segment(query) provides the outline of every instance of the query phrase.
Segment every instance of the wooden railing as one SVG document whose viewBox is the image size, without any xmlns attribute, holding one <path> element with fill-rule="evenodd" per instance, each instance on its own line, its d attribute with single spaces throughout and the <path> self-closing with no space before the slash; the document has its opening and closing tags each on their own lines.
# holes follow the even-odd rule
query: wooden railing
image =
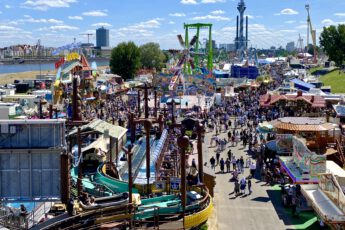
<svg viewBox="0 0 345 230">
<path fill-rule="evenodd" d="M 345 155 L 344 157 L 343 147 L 341 141 L 338 139 L 336 139 L 336 145 L 339 156 L 340 159 L 343 166 L 344 166 L 345 162 Z"/>
</svg>

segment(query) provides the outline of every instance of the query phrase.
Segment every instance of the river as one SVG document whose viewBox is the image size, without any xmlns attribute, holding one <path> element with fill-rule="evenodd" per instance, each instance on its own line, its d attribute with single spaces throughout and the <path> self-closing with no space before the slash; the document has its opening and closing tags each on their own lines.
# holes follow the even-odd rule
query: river
<svg viewBox="0 0 345 230">
<path fill-rule="evenodd" d="M 9 64 L 11 65 L 4 64 L 0 64 L 0 74 L 13 73 L 23 72 L 32 71 L 39 71 L 40 69 L 40 64 L 34 63 L 36 64 L 28 64 L 22 63 L 24 64 Z M 55 64 L 53 63 L 42 63 L 41 66 L 41 70 L 43 71 L 54 70 L 55 68 Z M 109 65 L 109 62 L 107 61 L 97 61 L 97 66 L 104 66 Z"/>
</svg>

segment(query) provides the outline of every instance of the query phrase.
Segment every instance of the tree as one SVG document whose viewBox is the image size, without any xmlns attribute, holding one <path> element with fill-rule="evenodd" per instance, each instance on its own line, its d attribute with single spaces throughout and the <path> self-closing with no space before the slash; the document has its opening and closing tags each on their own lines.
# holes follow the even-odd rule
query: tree
<svg viewBox="0 0 345 230">
<path fill-rule="evenodd" d="M 160 48 L 159 44 L 151 42 L 140 46 L 141 63 L 143 68 L 151 69 L 156 68 L 157 70 L 161 70 L 164 66 L 164 62 L 166 59 L 166 57 Z"/>
<path fill-rule="evenodd" d="M 335 62 L 336 66 L 340 67 L 343 63 L 345 59 L 345 25 L 338 25 L 338 27 L 334 26 L 324 27 L 322 32 L 320 36 L 320 43 L 321 47 L 325 53 L 326 53 L 330 60 Z"/>
<path fill-rule="evenodd" d="M 111 71 L 113 74 L 117 74 L 121 76 L 124 80 L 131 79 L 132 79 L 137 71 L 140 67 L 140 51 L 138 47 L 136 46 L 134 42 L 125 42 L 121 43 L 113 49 L 111 53 L 110 66 Z"/>
</svg>

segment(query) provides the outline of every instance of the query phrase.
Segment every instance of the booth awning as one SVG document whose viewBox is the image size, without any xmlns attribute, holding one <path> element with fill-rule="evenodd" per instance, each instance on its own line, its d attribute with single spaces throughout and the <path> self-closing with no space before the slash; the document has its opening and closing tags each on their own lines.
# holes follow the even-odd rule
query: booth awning
<svg viewBox="0 0 345 230">
<path fill-rule="evenodd" d="M 81 130 L 82 132 L 84 131 L 93 130 L 98 132 L 104 134 L 108 131 L 109 132 L 109 136 L 116 139 L 120 139 L 126 134 L 127 130 L 127 129 L 120 126 L 116 126 L 108 123 L 99 119 L 96 119 L 88 124 L 81 126 Z M 73 129 L 68 135 L 73 135 L 77 134 L 77 129 Z"/>
<path fill-rule="evenodd" d="M 79 61 L 75 61 L 71 63 L 70 63 L 62 69 L 62 74 L 65 74 L 70 72 L 73 68 L 78 67 L 76 66 L 82 67 L 82 65 L 83 64 L 79 63 Z"/>
<path fill-rule="evenodd" d="M 284 117 L 286 118 L 281 118 L 271 121 L 270 124 L 271 124 L 277 129 L 289 131 L 309 131 L 313 132 L 322 131 L 326 131 L 334 129 L 334 125 L 325 121 L 323 122 L 322 123 L 321 118 L 298 117 Z M 316 121 L 317 119 L 317 122 L 313 122 Z"/>
</svg>

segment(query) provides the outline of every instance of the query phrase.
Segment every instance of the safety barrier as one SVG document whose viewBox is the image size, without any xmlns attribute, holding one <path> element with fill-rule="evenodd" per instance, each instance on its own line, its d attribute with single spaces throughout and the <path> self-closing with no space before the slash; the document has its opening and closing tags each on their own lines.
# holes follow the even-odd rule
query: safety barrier
<svg viewBox="0 0 345 230">
<path fill-rule="evenodd" d="M 199 212 L 186 216 L 185 215 L 184 222 L 184 228 L 187 229 L 194 227 L 196 227 L 207 221 L 210 216 L 211 216 L 213 208 L 213 204 L 212 199 L 209 195 L 209 201 L 210 201 L 207 207 L 203 210 Z"/>
</svg>

